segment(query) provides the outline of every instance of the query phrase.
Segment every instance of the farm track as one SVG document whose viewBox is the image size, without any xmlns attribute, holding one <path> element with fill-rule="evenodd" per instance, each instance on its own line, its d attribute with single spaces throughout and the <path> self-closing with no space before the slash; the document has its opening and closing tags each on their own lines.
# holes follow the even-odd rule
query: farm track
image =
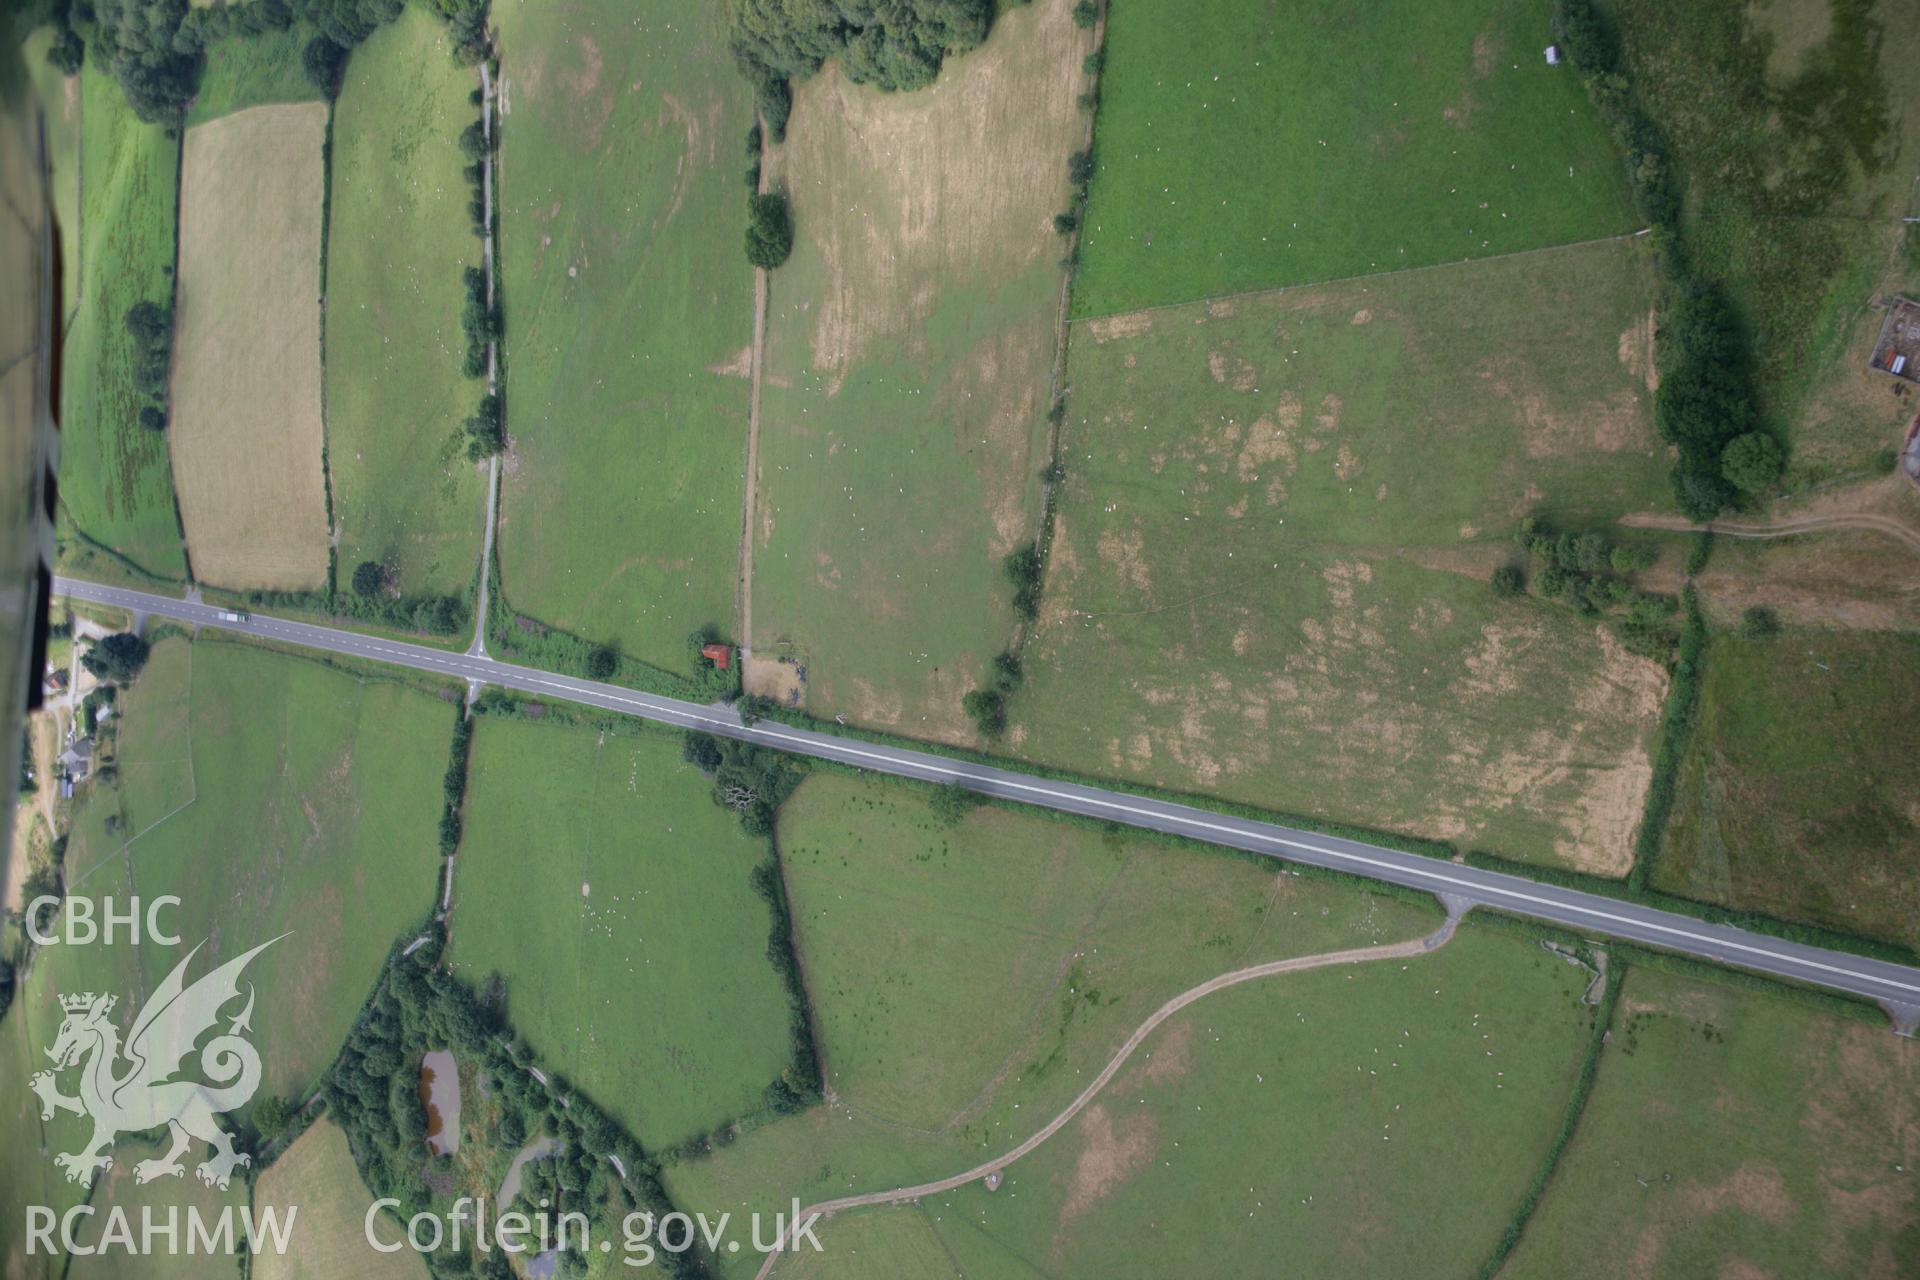
<svg viewBox="0 0 1920 1280">
<path fill-rule="evenodd" d="M 467 652 L 471 656 L 486 657 L 485 637 L 490 606 L 490 580 L 497 523 L 501 458 L 497 453 L 489 457 L 482 555 L 476 606 L 474 635 Z M 495 305 L 494 200 L 494 90 L 488 65 L 484 59 L 479 66 L 483 129 L 488 145 L 488 154 L 483 163 L 483 200 L 486 221 L 483 251 L 487 303 L 490 309 Z M 498 340 L 490 339 L 487 346 L 487 381 L 489 394 L 499 394 Z M 470 694 L 477 691 L 470 685 Z"/>
<path fill-rule="evenodd" d="M 743 493 L 742 536 L 739 563 L 739 600 L 736 642 L 744 657 L 752 653 L 752 598 L 754 515 L 757 498 L 758 450 L 769 282 L 767 270 L 755 267 L 755 291 L 751 356 L 748 428 Z"/>
<path fill-rule="evenodd" d="M 1638 238 L 1648 234 L 1647 228 L 1570 243 L 1540 246 L 1481 257 L 1473 257 L 1359 273 L 1345 276 L 1308 280 L 1183 299 L 1108 312 L 1071 317 L 1069 325 L 1085 325 L 1121 318 L 1190 308 L 1202 305 L 1224 304 L 1276 296 L 1292 292 L 1328 288 L 1394 276 L 1442 271 L 1518 258 L 1557 253 Z"/>
<path fill-rule="evenodd" d="M 1881 533 L 1920 557 L 1920 529 L 1890 516 L 1863 512 L 1792 517 L 1766 522 L 1715 520 L 1703 523 L 1691 521 L 1679 516 L 1639 513 L 1621 517 L 1618 522 L 1621 526 L 1688 532 L 1712 532 L 1734 537 L 1759 539 L 1776 538 L 1835 529 L 1852 529 Z"/>
<path fill-rule="evenodd" d="M 839 1198 L 807 1206 L 797 1216 L 795 1228 L 817 1215 L 823 1219 L 849 1209 L 891 1205 L 949 1191 L 999 1172 L 1051 1139 L 1100 1094 L 1146 1039 L 1170 1017 L 1207 996 L 1256 979 L 1338 965 L 1423 956 L 1448 943 L 1455 931 L 1461 912 L 1453 908 L 1439 928 L 1429 935 L 1396 943 L 1295 957 L 1241 968 L 1214 977 L 1167 1000 L 1133 1031 L 1096 1078 L 1064 1109 L 1035 1134 L 1009 1152 L 949 1178 L 886 1191 Z M 767 1280 L 782 1252 L 768 1253 L 754 1280 Z"/>
<path fill-rule="evenodd" d="M 756 266 L 754 270 L 754 300 L 749 369 L 750 389 L 743 494 L 742 536 L 738 568 L 738 588 L 739 596 L 735 642 L 741 651 L 742 662 L 752 653 L 752 605 L 753 545 L 758 473 L 758 448 L 762 395 L 766 325 L 769 296 L 769 272 Z M 755 123 L 763 140 L 756 194 L 766 194 L 771 188 L 765 142 L 768 132 L 764 121 L 756 112 Z"/>
</svg>

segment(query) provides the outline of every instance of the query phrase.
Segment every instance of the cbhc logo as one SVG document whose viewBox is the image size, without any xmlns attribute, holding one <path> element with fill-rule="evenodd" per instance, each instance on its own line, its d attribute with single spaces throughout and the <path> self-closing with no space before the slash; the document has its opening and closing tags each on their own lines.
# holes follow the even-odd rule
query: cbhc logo
<svg viewBox="0 0 1920 1280">
<path fill-rule="evenodd" d="M 160 922 L 161 909 L 178 907 L 182 899 L 167 894 L 144 901 L 136 895 L 121 909 L 110 896 L 100 900 L 101 908 L 97 919 L 94 900 L 82 897 L 61 898 L 43 894 L 28 905 L 26 924 L 28 936 L 38 946 L 112 944 L 123 931 L 124 941 L 134 945 L 141 944 L 143 927 L 146 940 L 164 946 L 178 946 L 181 941 L 179 935 L 165 932 Z M 65 909 L 59 917 L 65 923 L 60 933 L 46 933 L 40 928 L 44 917 L 64 902 Z"/>
</svg>

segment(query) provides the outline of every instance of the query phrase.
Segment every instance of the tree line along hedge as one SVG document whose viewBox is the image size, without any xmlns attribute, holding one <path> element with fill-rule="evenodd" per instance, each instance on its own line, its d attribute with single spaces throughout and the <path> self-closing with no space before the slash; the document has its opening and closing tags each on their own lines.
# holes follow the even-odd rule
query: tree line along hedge
<svg viewBox="0 0 1920 1280">
<path fill-rule="evenodd" d="M 1748 494 L 1770 489 L 1784 469 L 1785 450 L 1765 429 L 1754 391 L 1753 344 L 1738 313 L 1717 286 L 1697 276 L 1692 269 L 1681 222 L 1682 199 L 1660 131 L 1641 106 L 1628 75 L 1619 33 L 1590 0 L 1558 0 L 1553 23 L 1571 64 L 1582 75 L 1591 100 L 1622 153 L 1636 206 L 1648 223 L 1673 293 L 1663 309 L 1658 332 L 1662 378 L 1655 402 L 1655 424 L 1660 435 L 1679 452 L 1670 476 L 1677 505 L 1691 519 L 1707 521 Z"/>
<path fill-rule="evenodd" d="M 65 74 L 76 74 L 90 51 L 97 65 L 115 78 L 139 119 L 152 123 L 180 124 L 205 72 L 205 51 L 223 40 L 285 31 L 299 23 L 316 32 L 302 50 L 302 67 L 312 84 L 329 99 L 337 94 L 350 50 L 403 11 L 406 0 L 261 0 L 202 6 L 183 0 L 40 0 L 37 11 L 30 10 L 28 26 L 50 23 L 57 29 L 48 60 Z M 487 0 L 424 0 L 450 26 L 456 58 L 471 64 L 483 53 Z"/>
<path fill-rule="evenodd" d="M 791 81 L 809 79 L 831 58 L 849 80 L 887 90 L 912 90 L 933 83 L 945 58 L 978 47 L 985 39 L 997 8 L 996 0 L 729 0 L 730 49 L 740 70 L 755 88 L 756 105 L 775 141 L 783 140 L 791 105 Z"/>
</svg>

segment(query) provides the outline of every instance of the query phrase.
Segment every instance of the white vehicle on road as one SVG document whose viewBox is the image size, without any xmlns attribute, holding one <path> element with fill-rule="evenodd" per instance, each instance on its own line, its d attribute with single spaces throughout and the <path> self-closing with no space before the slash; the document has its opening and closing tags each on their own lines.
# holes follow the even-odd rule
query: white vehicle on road
<svg viewBox="0 0 1920 1280">
<path fill-rule="evenodd" d="M 249 620 L 249 615 L 246 611 L 220 610 L 217 615 L 219 621 L 227 623 L 243 623 Z"/>
</svg>

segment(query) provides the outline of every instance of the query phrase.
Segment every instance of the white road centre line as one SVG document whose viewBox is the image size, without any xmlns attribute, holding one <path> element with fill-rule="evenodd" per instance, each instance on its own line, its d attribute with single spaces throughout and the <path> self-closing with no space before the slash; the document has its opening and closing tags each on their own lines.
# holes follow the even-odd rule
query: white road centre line
<svg viewBox="0 0 1920 1280">
<path fill-rule="evenodd" d="M 1415 880 L 1430 891 L 1459 893 L 1490 907 L 1513 903 L 1521 913 L 1563 924 L 1576 924 L 1572 917 L 1596 922 L 1601 931 L 1621 936 L 1674 939 L 1680 950 L 1719 961 L 1729 952 L 1759 960 L 1758 968 L 1786 976 L 1824 974 L 1843 981 L 1825 983 L 1866 996 L 1872 986 L 1894 1000 L 1920 998 L 1920 981 L 1905 980 L 1911 969 L 1876 961 L 1902 978 L 1845 965 L 1846 954 L 1798 944 L 1802 955 L 1742 940 L 1752 934 L 1729 925 L 1712 934 L 1670 922 L 1686 919 L 1652 907 L 1625 914 L 1595 905 L 1609 900 L 1570 888 L 1545 894 L 1514 888 L 1525 879 L 1482 870 L 1463 875 L 1419 854 L 1370 853 L 1308 841 L 1276 824 L 1221 818 L 1173 801 L 1131 803 L 1096 788 L 1048 786 L 1007 769 L 945 759 L 914 750 L 879 748 L 827 733 L 787 731 L 706 712 L 692 704 L 542 672 L 494 660 L 361 636 L 318 625 L 266 618 L 235 624 L 223 622 L 214 607 L 57 577 L 55 594 L 247 633 L 278 637 L 325 651 L 350 654 L 522 690 L 551 689 L 568 700 L 607 710 L 626 708 L 657 721 L 704 728 L 890 774 L 963 781 L 1067 813 L 1119 815 L 1133 825 L 1170 834 L 1202 833 L 1196 838 L 1249 850 L 1249 842 L 1316 856 L 1337 867 L 1366 868 L 1356 874 L 1397 883 Z"/>
</svg>

